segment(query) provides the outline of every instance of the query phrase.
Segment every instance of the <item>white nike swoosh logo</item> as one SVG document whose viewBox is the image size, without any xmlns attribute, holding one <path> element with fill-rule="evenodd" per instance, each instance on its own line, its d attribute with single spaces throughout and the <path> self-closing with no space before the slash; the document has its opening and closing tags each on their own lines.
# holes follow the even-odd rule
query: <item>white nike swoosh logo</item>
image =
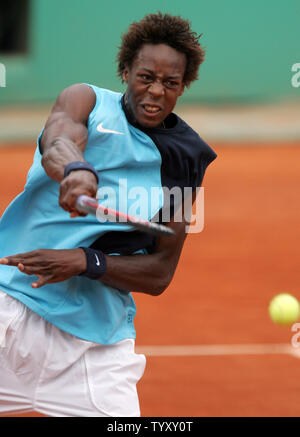
<svg viewBox="0 0 300 437">
<path fill-rule="evenodd" d="M 96 265 L 99 266 L 100 264 L 100 262 L 98 257 L 95 253 L 96 261 Z"/>
<path fill-rule="evenodd" d="M 101 123 L 97 126 L 97 130 L 100 132 L 105 133 L 109 133 L 123 135 L 124 133 L 118 131 L 107 129 L 106 130 L 103 126 L 103 123 Z"/>
</svg>

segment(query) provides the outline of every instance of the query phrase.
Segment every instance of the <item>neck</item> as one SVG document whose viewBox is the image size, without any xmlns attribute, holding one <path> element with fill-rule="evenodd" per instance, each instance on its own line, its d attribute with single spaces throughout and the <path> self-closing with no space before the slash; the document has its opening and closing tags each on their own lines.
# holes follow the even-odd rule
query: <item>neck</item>
<svg viewBox="0 0 300 437">
<path fill-rule="evenodd" d="M 135 124 L 139 124 L 138 121 L 134 115 L 133 111 L 131 109 L 130 105 L 128 101 L 128 97 L 127 92 L 125 92 L 124 97 L 124 101 L 125 107 L 130 117 L 134 123 Z"/>
</svg>

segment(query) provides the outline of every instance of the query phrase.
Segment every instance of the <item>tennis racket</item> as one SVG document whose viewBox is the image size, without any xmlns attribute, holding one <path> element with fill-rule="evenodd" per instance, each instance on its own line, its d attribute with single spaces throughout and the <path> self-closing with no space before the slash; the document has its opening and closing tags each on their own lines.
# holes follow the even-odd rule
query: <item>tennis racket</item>
<svg viewBox="0 0 300 437">
<path fill-rule="evenodd" d="M 176 234 L 172 229 L 160 224 L 155 223 L 139 218 L 129 215 L 120 212 L 106 207 L 98 203 L 96 199 L 89 197 L 85 195 L 82 195 L 77 198 L 76 206 L 77 210 L 83 213 L 88 214 L 97 215 L 98 212 L 109 221 L 115 222 L 126 225 L 130 224 L 135 228 L 142 231 L 157 235 L 173 236 Z"/>
</svg>

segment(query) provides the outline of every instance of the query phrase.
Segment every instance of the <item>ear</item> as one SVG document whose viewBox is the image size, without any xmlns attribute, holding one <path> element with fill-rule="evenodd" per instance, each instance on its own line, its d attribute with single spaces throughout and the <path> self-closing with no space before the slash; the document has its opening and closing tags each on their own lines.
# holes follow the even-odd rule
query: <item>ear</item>
<svg viewBox="0 0 300 437">
<path fill-rule="evenodd" d="M 128 83 L 128 79 L 129 71 L 128 67 L 125 67 L 122 74 L 122 78 L 124 82 Z"/>
</svg>

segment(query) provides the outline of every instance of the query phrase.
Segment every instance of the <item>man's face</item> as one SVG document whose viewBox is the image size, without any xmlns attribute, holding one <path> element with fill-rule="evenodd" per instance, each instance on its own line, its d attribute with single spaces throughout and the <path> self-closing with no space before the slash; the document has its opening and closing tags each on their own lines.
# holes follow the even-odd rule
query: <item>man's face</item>
<svg viewBox="0 0 300 437">
<path fill-rule="evenodd" d="M 185 73 L 186 59 L 185 54 L 181 53 L 167 45 L 163 44 L 156 45 L 146 44 L 139 51 L 130 69 L 126 68 L 123 74 L 123 78 L 127 85 L 126 95 L 128 105 L 139 124 L 146 127 L 156 127 L 161 125 L 163 121 L 172 111 L 176 104 L 178 97 L 182 95 L 184 88 L 183 78 Z"/>
</svg>

